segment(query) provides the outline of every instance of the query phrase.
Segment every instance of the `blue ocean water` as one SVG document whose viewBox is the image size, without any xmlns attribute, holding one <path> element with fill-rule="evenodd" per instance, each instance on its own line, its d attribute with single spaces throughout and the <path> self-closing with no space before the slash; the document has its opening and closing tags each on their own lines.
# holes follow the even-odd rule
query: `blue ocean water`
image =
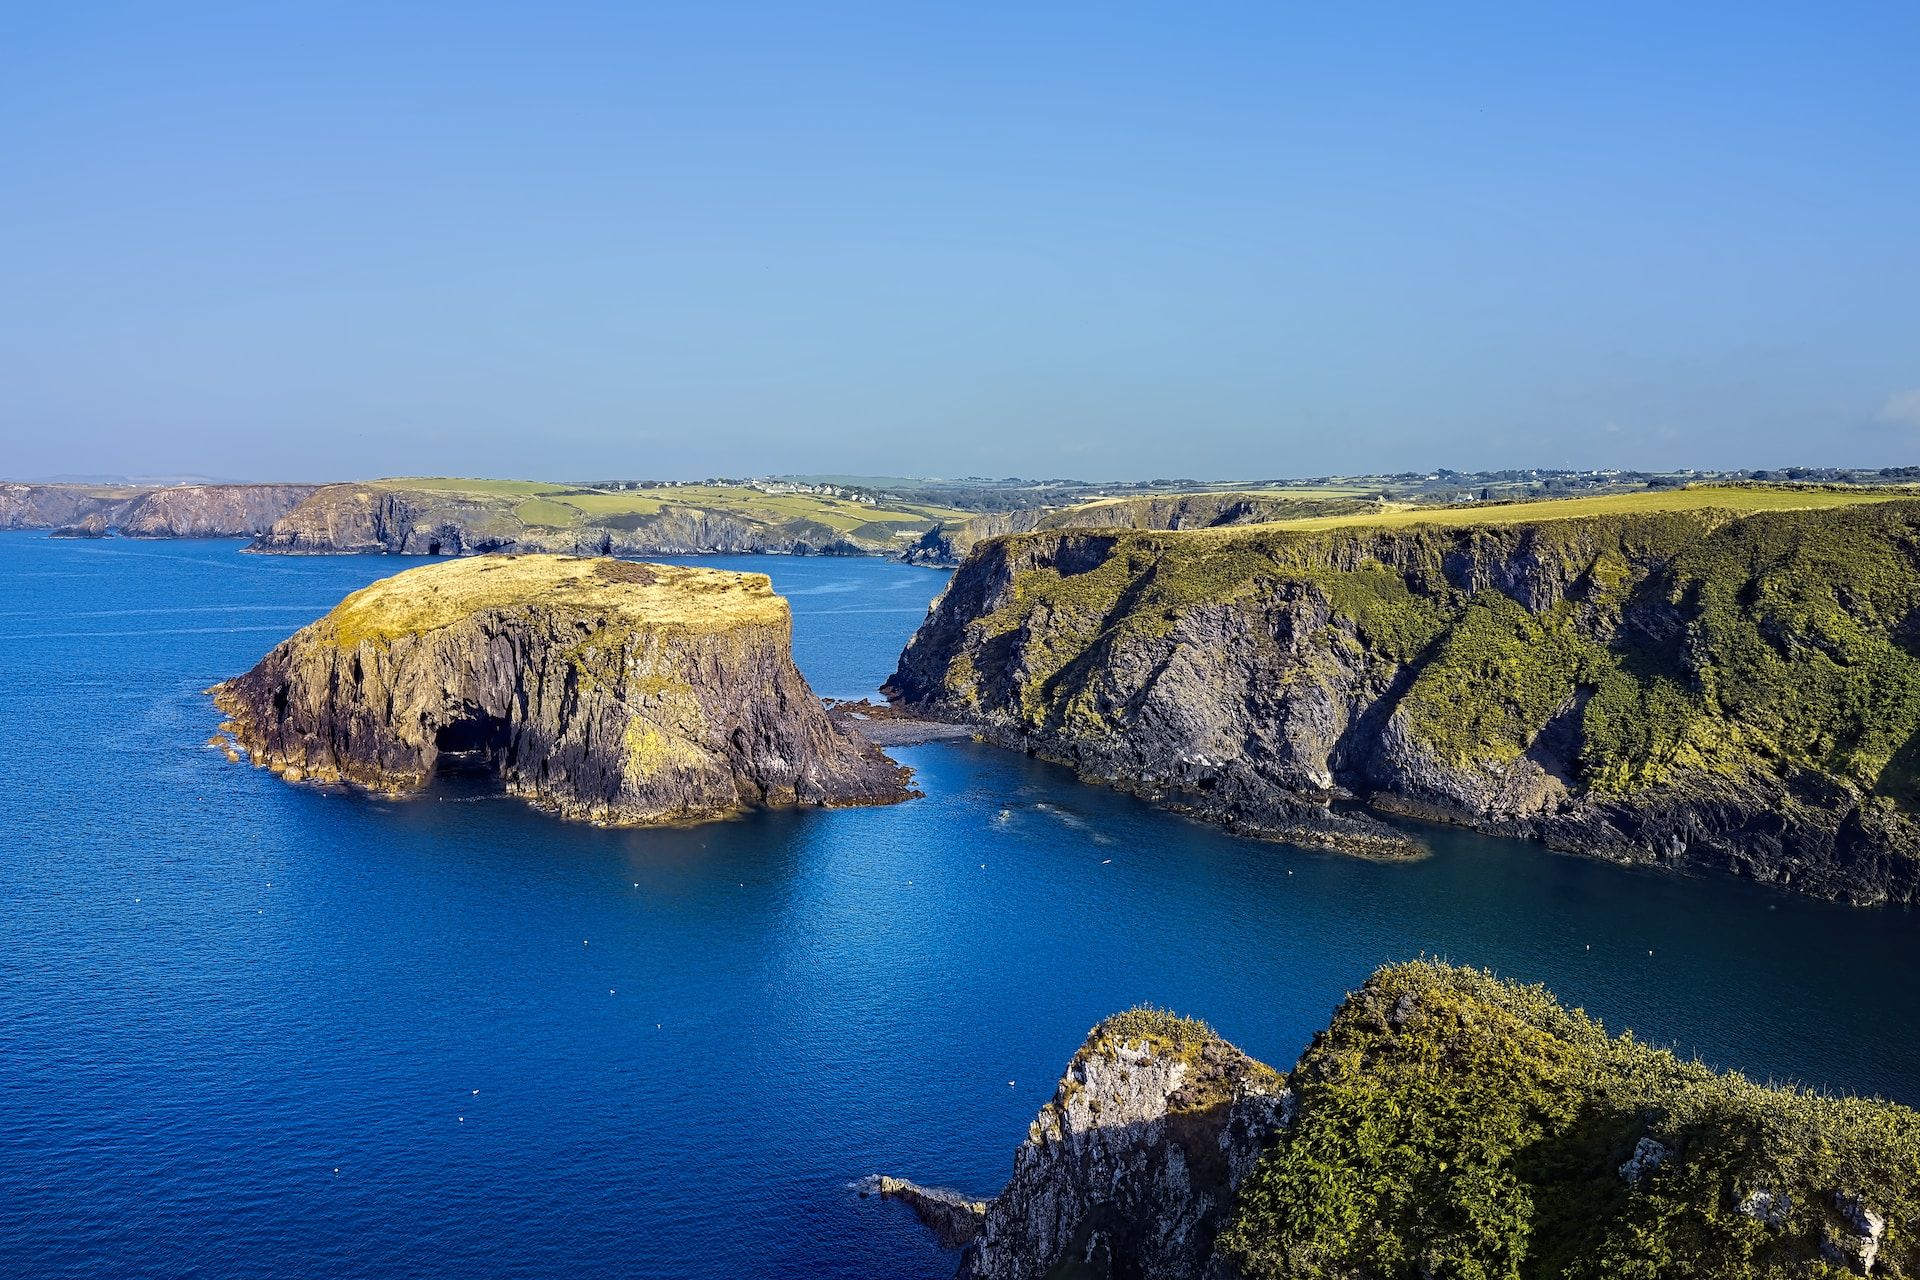
<svg viewBox="0 0 1920 1280">
<path fill-rule="evenodd" d="M 1427 952 L 1539 982 L 1615 1025 L 1751 1073 L 1920 1102 L 1920 989 L 1910 980 L 1920 931 L 1910 912 L 1845 910 L 1725 880 L 1675 880 L 1440 829 L 1430 861 L 1392 867 L 1228 837 L 1016 755 L 968 743 L 905 749 L 927 798 L 887 809 L 772 814 L 682 831 L 605 831 L 564 824 L 466 786 L 394 803 L 288 785 L 203 745 L 219 718 L 201 692 L 361 584 L 407 565 L 390 559 L 246 557 L 234 542 L 74 542 L 0 533 L 0 1274 L 14 1276 L 946 1277 L 954 1266 L 899 1206 L 857 1199 L 848 1183 L 878 1170 L 990 1193 L 1085 1029 L 1105 1013 L 1145 999 L 1205 1017 L 1251 1052 L 1284 1067 L 1374 965 Z M 943 577 L 876 560 L 706 558 L 698 562 L 767 571 L 796 608 L 796 656 L 820 693 L 857 697 L 883 678 Z"/>
</svg>

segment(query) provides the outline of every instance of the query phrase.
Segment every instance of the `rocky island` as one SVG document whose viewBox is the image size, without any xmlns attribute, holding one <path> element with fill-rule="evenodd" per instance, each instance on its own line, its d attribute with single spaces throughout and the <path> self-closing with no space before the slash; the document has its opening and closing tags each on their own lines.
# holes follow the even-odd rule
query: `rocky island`
<svg viewBox="0 0 1920 1280">
<path fill-rule="evenodd" d="M 905 651 L 887 692 L 909 710 L 973 723 L 985 736 L 1245 832 L 1384 855 L 1411 842 L 1359 806 L 1449 821 L 1628 863 L 1733 873 L 1823 897 L 1864 904 L 1920 900 L 1920 501 L 1889 492 L 1708 488 L 1487 509 L 1359 514 L 1180 532 L 1058 529 L 992 539 L 976 546 Z"/>
<path fill-rule="evenodd" d="M 1287 1076 L 1251 1059 L 1198 1021 L 1138 1008 L 1096 1026 L 1016 1152 L 1011 1181 L 992 1201 L 974 1202 L 888 1177 L 867 1185 L 914 1208 L 948 1240 L 969 1239 L 959 1272 L 963 1280 L 1119 1280 L 1418 1280 L 1442 1277 L 1591 1280 L 1619 1277 L 1912 1277 L 1920 1266 L 1920 1114 L 1891 1103 L 1762 1086 L 1607 1031 L 1542 991 L 1440 963 L 1415 962 L 1382 969 L 1347 999 Z"/>
<path fill-rule="evenodd" d="M 706 819 L 760 806 L 884 804 L 908 797 L 907 773 L 864 739 L 833 724 L 791 660 L 791 612 L 763 575 L 571 557 L 503 555 L 424 566 L 375 582 L 272 650 L 254 669 L 211 690 L 236 745 L 289 780 L 338 781 L 392 793 L 417 788 L 439 773 L 462 771 L 491 774 L 513 793 L 564 817 L 613 824 Z"/>
</svg>

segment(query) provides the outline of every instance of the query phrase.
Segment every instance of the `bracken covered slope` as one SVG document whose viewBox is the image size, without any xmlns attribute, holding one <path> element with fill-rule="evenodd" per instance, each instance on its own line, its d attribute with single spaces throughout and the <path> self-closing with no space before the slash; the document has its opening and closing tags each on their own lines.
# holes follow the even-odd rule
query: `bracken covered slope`
<svg viewBox="0 0 1920 1280">
<path fill-rule="evenodd" d="M 1286 1078 L 1244 1055 L 1197 1022 L 1139 1009 L 1097 1026 L 1017 1152 L 1012 1180 L 992 1202 L 959 1270 L 969 1280 L 1625 1280 L 1783 1280 L 1787 1277 L 1913 1277 L 1920 1262 L 1920 1114 L 1894 1104 L 1761 1086 L 1644 1045 L 1557 1004 L 1547 992 L 1446 965 L 1419 961 L 1382 969 L 1346 1000 Z"/>
<path fill-rule="evenodd" d="M 1406 841 L 1346 803 L 1352 799 L 1629 862 L 1726 871 L 1851 902 L 1913 901 L 1920 892 L 1920 832 L 1913 820 L 1920 753 L 1920 502 L 1897 500 L 1815 510 L 1732 511 L 1705 506 L 1559 519 L 1298 529 L 1279 525 L 1185 533 L 1043 532 L 988 541 L 975 550 L 905 651 L 888 691 L 917 710 L 969 720 L 993 738 L 1245 831 L 1387 854 Z"/>
<path fill-rule="evenodd" d="M 438 773 L 457 770 L 494 774 L 509 791 L 566 817 L 613 824 L 709 818 L 756 806 L 889 803 L 907 797 L 906 773 L 864 740 L 835 727 L 790 660 L 791 613 L 764 576 L 558 556 L 496 556 L 424 566 L 372 584 L 274 649 L 253 670 L 212 690 L 238 746 L 290 780 L 340 781 L 392 792 L 416 788 Z"/>
</svg>

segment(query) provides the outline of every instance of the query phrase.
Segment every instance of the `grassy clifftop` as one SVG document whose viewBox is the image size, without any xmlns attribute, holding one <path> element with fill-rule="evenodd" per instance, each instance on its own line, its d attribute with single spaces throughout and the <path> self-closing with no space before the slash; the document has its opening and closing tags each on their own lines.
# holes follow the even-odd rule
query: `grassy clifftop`
<svg viewBox="0 0 1920 1280">
<path fill-rule="evenodd" d="M 1241 1186 L 1236 1216 L 1221 1245 L 1251 1280 L 1387 1277 L 1724 1278 L 1914 1274 L 1920 1258 L 1920 1114 L 1891 1104 L 1763 1086 L 1657 1050 L 1559 1005 L 1544 991 L 1438 963 L 1412 963 L 1384 969 L 1350 998 L 1292 1072 L 1297 1122 Z"/>
<path fill-rule="evenodd" d="M 587 611 L 596 617 L 644 626 L 706 632 L 744 624 L 786 625 L 788 609 L 764 575 L 576 557 L 525 555 L 454 560 L 416 568 L 381 580 L 346 597 L 321 623 L 342 647 L 441 629 L 486 610 L 534 606 Z"/>
<path fill-rule="evenodd" d="M 900 539 L 920 534 L 941 520 L 961 517 L 965 514 L 949 508 L 909 502 L 872 506 L 850 498 L 810 493 L 775 493 L 744 486 L 676 485 L 637 489 L 593 489 L 538 482 L 437 477 L 375 480 L 370 488 L 464 499 L 492 506 L 526 527 L 545 530 L 632 529 L 644 520 L 675 509 L 723 513 L 756 524 L 777 527 L 798 522 L 829 529 L 855 543 L 883 548 Z"/>
</svg>

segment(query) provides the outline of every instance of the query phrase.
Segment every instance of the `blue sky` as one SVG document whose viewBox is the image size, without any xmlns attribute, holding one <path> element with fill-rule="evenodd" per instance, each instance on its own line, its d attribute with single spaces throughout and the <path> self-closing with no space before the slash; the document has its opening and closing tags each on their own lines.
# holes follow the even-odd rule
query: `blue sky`
<svg viewBox="0 0 1920 1280">
<path fill-rule="evenodd" d="M 1920 459 L 1920 7 L 1067 5 L 59 5 L 10 6 L 0 36 L 0 473 L 197 472 L 242 478 L 323 478 L 422 472 L 569 477 L 773 472 L 1255 477 L 1434 467 L 1883 465 Z"/>
</svg>

